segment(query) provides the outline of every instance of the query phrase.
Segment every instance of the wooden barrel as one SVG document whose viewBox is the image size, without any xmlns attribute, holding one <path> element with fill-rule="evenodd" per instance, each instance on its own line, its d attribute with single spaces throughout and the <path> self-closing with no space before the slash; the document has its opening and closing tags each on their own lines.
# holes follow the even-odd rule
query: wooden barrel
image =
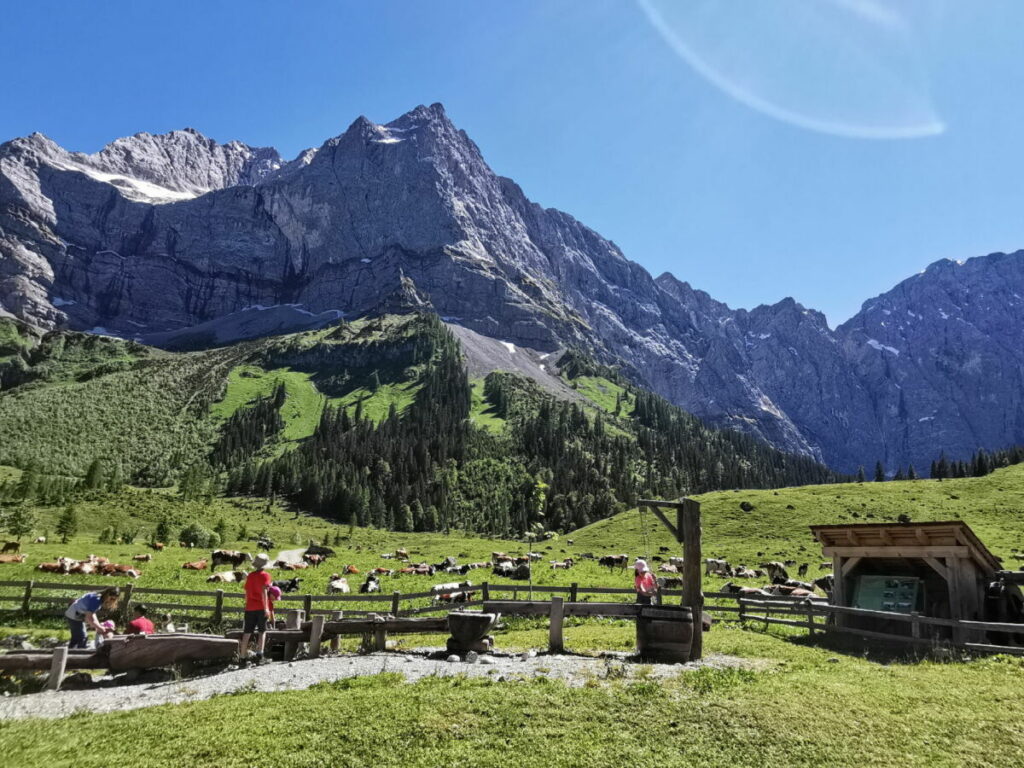
<svg viewBox="0 0 1024 768">
<path fill-rule="evenodd" d="M 641 608 L 636 620 L 637 649 L 640 657 L 652 661 L 673 663 L 689 661 L 693 632 L 692 608 L 681 606 L 646 606 Z"/>
</svg>

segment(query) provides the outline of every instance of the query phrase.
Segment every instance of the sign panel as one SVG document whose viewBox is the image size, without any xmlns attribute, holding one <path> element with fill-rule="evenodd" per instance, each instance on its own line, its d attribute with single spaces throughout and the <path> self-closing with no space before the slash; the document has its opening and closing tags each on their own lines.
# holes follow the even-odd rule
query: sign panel
<svg viewBox="0 0 1024 768">
<path fill-rule="evenodd" d="M 923 593 L 922 579 L 916 577 L 875 575 L 862 575 L 857 577 L 854 593 L 853 607 L 874 610 L 909 614 L 918 609 L 918 602 Z"/>
</svg>

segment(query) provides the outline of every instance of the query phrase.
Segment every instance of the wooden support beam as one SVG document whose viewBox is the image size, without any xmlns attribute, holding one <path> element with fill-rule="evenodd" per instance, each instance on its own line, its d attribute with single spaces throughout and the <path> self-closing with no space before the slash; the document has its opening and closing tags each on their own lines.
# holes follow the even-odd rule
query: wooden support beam
<svg viewBox="0 0 1024 768">
<path fill-rule="evenodd" d="M 387 631 L 384 618 L 375 614 L 371 617 L 374 622 L 373 642 L 374 646 L 373 651 L 386 651 Z"/>
<path fill-rule="evenodd" d="M 224 590 L 221 589 L 216 590 L 215 604 L 212 617 L 212 621 L 215 625 L 221 623 L 223 619 L 223 612 Z"/>
<path fill-rule="evenodd" d="M 339 651 L 340 641 L 340 636 L 337 634 L 332 634 L 330 641 L 330 651 L 335 652 Z M 343 611 L 334 611 L 331 615 L 332 621 L 339 621 L 343 619 L 344 613 Z"/>
<path fill-rule="evenodd" d="M 649 503 L 645 505 L 662 523 L 669 531 L 677 541 L 681 541 L 681 531 L 672 524 L 658 506 L 653 503 Z"/>
<path fill-rule="evenodd" d="M 930 557 L 921 558 L 938 573 L 944 580 L 948 582 L 950 577 L 949 570 L 935 558 Z"/>
<path fill-rule="evenodd" d="M 549 635 L 549 652 L 554 653 L 562 653 L 564 649 L 563 634 L 564 612 L 564 602 L 562 596 L 552 596 L 550 610 Z"/>
<path fill-rule="evenodd" d="M 401 597 L 401 591 L 394 591 L 392 595 L 391 615 L 397 617 L 399 613 Z"/>
<path fill-rule="evenodd" d="M 31 599 L 33 590 L 34 582 L 33 580 L 29 580 L 26 585 L 22 603 L 22 612 L 26 614 L 30 612 Z"/>
<path fill-rule="evenodd" d="M 50 668 L 50 673 L 46 685 L 46 690 L 59 690 L 64 677 L 68 656 L 68 646 L 60 646 L 54 649 L 53 656 Z"/>
<path fill-rule="evenodd" d="M 312 617 L 312 624 L 310 632 L 309 651 L 309 655 L 314 658 L 320 655 L 323 633 L 325 622 L 325 618 L 321 613 Z"/>
<path fill-rule="evenodd" d="M 969 555 L 968 548 L 960 546 L 929 546 L 925 547 L 897 545 L 891 547 L 873 546 L 831 546 L 823 548 L 823 553 L 826 557 L 838 555 L 845 557 L 888 558 L 922 558 L 927 556 L 936 557 L 947 557 L 952 556 L 965 557 Z"/>
<path fill-rule="evenodd" d="M 286 629 L 295 630 L 300 629 L 304 618 L 304 611 L 295 609 L 287 610 L 286 617 Z M 285 643 L 284 656 L 284 661 L 291 661 L 297 652 L 298 642 L 290 640 Z"/>
<path fill-rule="evenodd" d="M 847 576 L 850 571 L 861 561 L 862 557 L 852 557 L 847 559 L 843 566 L 842 573 L 843 577 Z M 833 574 L 833 575 L 835 579 L 835 574 Z"/>
<path fill-rule="evenodd" d="M 845 586 L 846 582 L 844 557 L 840 554 L 832 554 L 834 583 L 830 602 L 834 605 L 843 606 L 847 605 L 846 591 Z M 845 617 L 840 614 L 835 614 L 833 618 L 834 626 L 839 629 L 845 625 Z"/>
<path fill-rule="evenodd" d="M 704 600 L 702 580 L 703 579 L 700 504 L 690 499 L 684 499 L 681 514 L 681 532 L 683 539 L 683 566 L 681 572 L 683 580 L 683 590 L 682 604 L 691 607 L 693 616 L 694 628 L 690 659 L 697 660 L 702 659 L 702 643 L 703 639 L 702 622 Z"/>
</svg>

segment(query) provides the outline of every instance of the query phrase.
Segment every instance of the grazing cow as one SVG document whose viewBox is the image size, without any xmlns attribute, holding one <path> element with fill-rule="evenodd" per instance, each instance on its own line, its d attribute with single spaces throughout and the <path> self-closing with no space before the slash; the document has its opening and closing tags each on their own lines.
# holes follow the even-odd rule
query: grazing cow
<svg viewBox="0 0 1024 768">
<path fill-rule="evenodd" d="M 499 576 L 510 577 L 516 570 L 514 565 L 508 561 L 496 561 L 493 567 L 493 575 Z"/>
<path fill-rule="evenodd" d="M 277 587 L 284 593 L 297 592 L 300 587 L 301 577 L 294 577 L 289 579 L 273 581 L 272 585 Z"/>
<path fill-rule="evenodd" d="M 813 590 L 782 584 L 772 584 L 772 585 L 764 587 L 764 591 L 770 595 L 775 595 L 797 597 L 817 597 Z"/>
<path fill-rule="evenodd" d="M 132 558 L 133 561 L 138 562 L 150 562 L 152 559 L 152 554 L 147 553 L 147 554 L 134 555 Z"/>
<path fill-rule="evenodd" d="M 434 596 L 432 600 L 434 604 L 466 603 L 472 600 L 475 591 L 459 591 L 455 592 L 439 594 Z"/>
<path fill-rule="evenodd" d="M 667 573 L 678 573 L 678 567 L 674 565 L 666 564 L 662 564 L 658 566 L 658 572 Z"/>
<path fill-rule="evenodd" d="M 756 578 L 759 574 L 754 570 L 741 565 L 733 571 L 733 577 L 742 578 Z"/>
<path fill-rule="evenodd" d="M 776 561 L 766 562 L 761 564 L 760 567 L 766 571 L 770 579 L 775 582 L 779 579 L 786 581 L 789 577 L 788 573 L 783 563 Z"/>
<path fill-rule="evenodd" d="M 431 592 L 437 593 L 452 592 L 466 589 L 472 585 L 472 583 L 468 581 L 460 583 L 458 582 L 439 584 L 435 585 L 431 588 Z"/>
<path fill-rule="evenodd" d="M 369 593 L 380 592 L 380 584 L 375 574 L 371 573 L 367 575 L 367 577 L 363 584 L 360 585 L 359 592 L 365 594 Z"/>
<path fill-rule="evenodd" d="M 450 567 L 456 566 L 457 562 L 456 558 L 451 556 L 446 556 L 442 561 L 434 566 L 435 570 L 444 570 Z"/>
<path fill-rule="evenodd" d="M 205 558 L 200 560 L 191 562 L 187 562 L 182 565 L 182 569 L 191 570 L 205 570 L 207 566 L 208 562 Z"/>
<path fill-rule="evenodd" d="M 595 554 L 589 552 L 585 553 L 577 554 L 577 558 L 582 560 L 585 559 L 593 560 L 596 559 Z"/>
<path fill-rule="evenodd" d="M 835 580 L 834 575 L 830 573 L 813 581 L 813 585 L 815 589 L 819 589 L 829 595 L 833 592 Z"/>
<path fill-rule="evenodd" d="M 35 543 L 38 544 L 45 544 L 47 541 L 47 537 L 43 536 L 42 536 L 35 538 Z"/>
<path fill-rule="evenodd" d="M 248 574 L 242 571 L 229 571 L 212 574 L 207 580 L 208 583 L 240 583 L 245 581 Z"/>
<path fill-rule="evenodd" d="M 336 573 L 331 575 L 330 579 L 327 586 L 327 594 L 333 594 L 337 593 L 344 594 L 349 594 L 351 590 L 349 585 L 347 579 L 341 577 Z"/>
<path fill-rule="evenodd" d="M 161 551 L 165 548 L 165 544 L 162 542 L 153 542 L 148 545 L 156 551 Z"/>
<path fill-rule="evenodd" d="M 66 572 L 62 563 L 58 562 L 44 562 L 37 565 L 37 570 L 50 573 L 62 573 Z"/>
<path fill-rule="evenodd" d="M 409 554 L 407 550 L 403 548 L 398 548 L 394 554 L 397 559 L 404 561 L 409 561 Z"/>
<path fill-rule="evenodd" d="M 666 589 L 681 588 L 683 585 L 683 579 L 679 577 L 661 577 L 656 579 L 659 589 Z"/>
<path fill-rule="evenodd" d="M 727 582 L 721 589 L 722 592 L 737 594 L 743 596 L 767 596 L 771 593 L 759 588 L 736 585 L 731 582 Z"/>
<path fill-rule="evenodd" d="M 4 554 L 11 553 L 17 553 L 20 549 L 20 542 L 16 541 L 7 541 L 3 546 L 1 550 L 0 548 L 0 553 Z"/>
<path fill-rule="evenodd" d="M 531 552 L 527 552 L 526 557 L 532 562 L 539 562 L 543 557 L 542 553 Z"/>
<path fill-rule="evenodd" d="M 624 554 L 612 555 L 602 556 L 598 561 L 600 566 L 608 567 L 610 570 L 617 567 L 624 570 L 628 564 L 629 555 Z"/>
<path fill-rule="evenodd" d="M 800 564 L 797 572 L 798 578 L 802 578 L 806 576 L 809 567 L 809 563 L 805 563 Z"/>
<path fill-rule="evenodd" d="M 326 560 L 326 556 L 322 555 L 314 554 L 307 554 L 309 553 L 303 555 L 303 560 L 313 567 L 318 567 Z"/>
<path fill-rule="evenodd" d="M 569 570 L 574 564 L 573 558 L 569 557 L 562 561 L 551 561 L 551 569 L 564 569 Z"/>
<path fill-rule="evenodd" d="M 325 559 L 336 554 L 332 548 L 313 544 L 310 544 L 303 555 L 319 556 Z"/>
<path fill-rule="evenodd" d="M 259 537 L 256 542 L 258 549 L 265 550 L 270 550 L 275 548 L 275 545 L 273 541 L 267 537 Z"/>
<path fill-rule="evenodd" d="M 244 563 L 252 561 L 252 555 L 248 553 L 237 551 L 220 549 L 213 551 L 211 569 L 215 570 L 218 565 L 225 564 L 231 566 L 231 570 L 238 570 Z"/>
<path fill-rule="evenodd" d="M 389 569 L 381 567 L 373 568 L 373 573 L 379 575 L 390 576 L 394 575 L 395 571 L 393 569 Z"/>
<path fill-rule="evenodd" d="M 528 580 L 531 576 L 531 568 L 530 564 L 526 563 L 524 564 L 520 564 L 514 568 L 511 578 L 518 580 Z"/>
<path fill-rule="evenodd" d="M 819 563 L 819 570 L 828 570 L 833 567 L 833 563 L 830 561 L 826 562 Z"/>
<path fill-rule="evenodd" d="M 27 558 L 27 554 L 21 553 L 23 554 L 0 554 L 0 564 L 24 563 Z"/>
<path fill-rule="evenodd" d="M 716 558 L 707 558 L 705 561 L 705 575 L 713 575 L 724 572 L 731 572 L 731 567 L 727 560 Z"/>
</svg>

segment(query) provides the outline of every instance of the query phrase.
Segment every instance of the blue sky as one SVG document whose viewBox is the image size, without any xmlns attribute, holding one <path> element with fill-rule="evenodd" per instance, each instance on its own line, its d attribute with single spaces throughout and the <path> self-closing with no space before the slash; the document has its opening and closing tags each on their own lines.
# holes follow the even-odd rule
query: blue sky
<svg viewBox="0 0 1024 768">
<path fill-rule="evenodd" d="M 1002 0 L 957 3 L 950 0 L 776 0 L 751 3 L 734 0 L 569 0 L 320 2 L 7 2 L 0 13 L 0 66 L 6 74 L 0 110 L 0 139 L 41 131 L 72 150 L 94 151 L 117 136 L 191 126 L 214 138 L 277 146 L 288 157 L 343 131 L 360 114 L 384 123 L 420 103 L 443 102 L 454 122 L 471 134 L 496 172 L 515 178 L 534 201 L 565 210 L 615 242 L 653 274 L 669 271 L 737 308 L 790 297 L 825 312 L 833 325 L 846 319 L 866 300 L 937 260 L 1024 248 L 1024 63 L 1019 41 L 1024 3 Z"/>
</svg>

